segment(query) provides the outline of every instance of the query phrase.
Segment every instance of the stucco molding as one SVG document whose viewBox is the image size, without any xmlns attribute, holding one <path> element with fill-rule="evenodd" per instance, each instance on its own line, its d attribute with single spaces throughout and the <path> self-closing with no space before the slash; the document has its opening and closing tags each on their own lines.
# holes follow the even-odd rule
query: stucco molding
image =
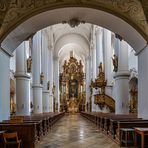
<svg viewBox="0 0 148 148">
<path fill-rule="evenodd" d="M 1 40 L 12 30 L 20 24 L 29 18 L 33 16 L 42 12 L 54 9 L 68 7 L 87 7 L 106 11 L 117 16 L 121 18 L 127 22 L 131 25 L 147 40 L 148 40 L 148 25 L 146 19 L 141 2 L 138 0 L 90 0 L 39 0 L 12 0 L 4 1 L 6 0 L 1 0 L 0 3 L 0 19 L 2 23 L 1 25 L 0 32 L 0 38 Z"/>
</svg>

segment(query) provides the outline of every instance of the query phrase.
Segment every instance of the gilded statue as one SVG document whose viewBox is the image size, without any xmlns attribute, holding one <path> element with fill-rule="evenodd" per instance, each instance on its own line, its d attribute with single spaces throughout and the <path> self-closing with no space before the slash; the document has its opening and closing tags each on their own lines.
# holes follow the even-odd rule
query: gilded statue
<svg viewBox="0 0 148 148">
<path fill-rule="evenodd" d="M 43 72 L 41 72 L 40 77 L 40 84 L 43 84 L 44 76 Z"/>
<path fill-rule="evenodd" d="M 29 58 L 27 60 L 27 72 L 30 73 L 31 73 L 32 60 L 31 56 L 29 56 Z"/>
<path fill-rule="evenodd" d="M 105 81 L 105 75 L 103 71 L 102 61 L 101 63 L 100 61 L 99 70 L 99 81 Z"/>
<path fill-rule="evenodd" d="M 117 55 L 114 54 L 112 60 L 114 68 L 113 71 L 116 72 L 118 71 L 118 59 Z"/>
<path fill-rule="evenodd" d="M 47 90 L 51 89 L 50 88 L 50 81 L 48 81 L 47 84 Z"/>
<path fill-rule="evenodd" d="M 93 80 L 91 78 L 91 83 L 89 87 L 90 87 L 90 92 L 92 96 L 93 90 Z"/>
<path fill-rule="evenodd" d="M 83 73 L 83 66 L 81 60 L 79 62 L 79 72 L 82 73 Z"/>
<path fill-rule="evenodd" d="M 100 61 L 99 69 L 99 73 L 102 73 L 103 71 L 102 61 L 101 63 Z"/>
<path fill-rule="evenodd" d="M 53 81 L 53 86 L 52 91 L 53 95 L 55 91 L 55 86 Z"/>
</svg>

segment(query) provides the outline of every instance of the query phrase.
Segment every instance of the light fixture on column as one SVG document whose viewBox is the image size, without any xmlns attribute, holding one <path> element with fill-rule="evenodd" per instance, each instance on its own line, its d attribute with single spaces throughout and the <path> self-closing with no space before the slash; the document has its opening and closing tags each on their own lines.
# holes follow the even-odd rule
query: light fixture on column
<svg viewBox="0 0 148 148">
<path fill-rule="evenodd" d="M 62 24 L 64 24 L 68 23 L 70 26 L 70 27 L 74 28 L 80 25 L 81 24 L 85 24 L 85 21 L 84 20 L 80 20 L 77 18 L 73 18 L 68 21 L 62 21 Z"/>
</svg>

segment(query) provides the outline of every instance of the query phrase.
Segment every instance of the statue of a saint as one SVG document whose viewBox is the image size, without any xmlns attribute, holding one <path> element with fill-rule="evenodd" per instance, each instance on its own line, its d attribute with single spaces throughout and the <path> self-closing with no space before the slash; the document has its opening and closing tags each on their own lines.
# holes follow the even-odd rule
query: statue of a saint
<svg viewBox="0 0 148 148">
<path fill-rule="evenodd" d="M 90 90 L 91 96 L 93 92 L 93 80 L 91 78 Z"/>
<path fill-rule="evenodd" d="M 53 82 L 52 94 L 53 93 L 54 95 L 55 90 L 55 86 Z"/>
<path fill-rule="evenodd" d="M 79 62 L 79 72 L 82 73 L 83 73 L 83 66 L 81 60 Z"/>
<path fill-rule="evenodd" d="M 31 100 L 30 104 L 30 108 L 33 109 L 33 104 Z"/>
<path fill-rule="evenodd" d="M 40 84 L 43 84 L 44 76 L 43 72 L 41 72 L 40 77 Z"/>
<path fill-rule="evenodd" d="M 47 90 L 51 89 L 50 88 L 50 81 L 48 81 L 47 84 Z"/>
<path fill-rule="evenodd" d="M 31 56 L 29 56 L 29 58 L 27 60 L 27 72 L 30 73 L 31 72 L 32 60 Z"/>
<path fill-rule="evenodd" d="M 114 68 L 113 71 L 116 72 L 118 71 L 118 59 L 117 55 L 114 54 L 112 60 Z"/>
<path fill-rule="evenodd" d="M 99 73 L 102 73 L 103 71 L 102 62 L 100 62 L 99 69 Z"/>
</svg>

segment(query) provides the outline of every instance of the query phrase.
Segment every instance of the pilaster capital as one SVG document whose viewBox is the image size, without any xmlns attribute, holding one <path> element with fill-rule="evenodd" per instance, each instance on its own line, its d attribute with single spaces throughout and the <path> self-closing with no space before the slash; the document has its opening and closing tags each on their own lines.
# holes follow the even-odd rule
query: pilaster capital
<svg viewBox="0 0 148 148">
<path fill-rule="evenodd" d="M 48 94 L 51 92 L 48 90 L 43 90 L 43 93 Z"/>
<path fill-rule="evenodd" d="M 34 84 L 33 83 L 32 88 L 43 88 L 43 85 L 39 84 Z"/>
<path fill-rule="evenodd" d="M 54 45 L 49 43 L 48 45 L 48 49 L 52 51 L 54 50 Z"/>
<path fill-rule="evenodd" d="M 87 61 L 91 60 L 91 56 L 89 55 L 84 59 Z"/>
<path fill-rule="evenodd" d="M 95 46 L 92 40 L 90 43 L 90 49 L 93 50 Z"/>
<path fill-rule="evenodd" d="M 95 30 L 95 34 L 96 36 L 101 34 L 103 30 L 102 28 L 97 26 Z"/>
<path fill-rule="evenodd" d="M 53 56 L 53 60 L 56 61 L 60 60 L 59 59 L 59 57 L 57 56 Z"/>
</svg>

